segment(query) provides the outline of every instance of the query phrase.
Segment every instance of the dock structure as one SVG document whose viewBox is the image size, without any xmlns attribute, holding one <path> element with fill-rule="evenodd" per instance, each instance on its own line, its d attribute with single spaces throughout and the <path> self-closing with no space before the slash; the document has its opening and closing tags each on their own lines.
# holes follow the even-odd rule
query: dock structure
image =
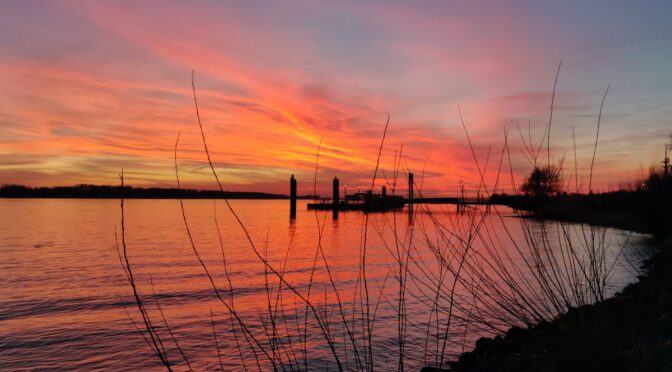
<svg viewBox="0 0 672 372">
<path fill-rule="evenodd" d="M 459 212 L 463 211 L 465 206 L 466 206 L 465 199 L 466 201 L 464 189 L 464 185 L 462 183 L 460 186 L 460 196 L 457 205 L 457 212 Z"/>
<path fill-rule="evenodd" d="M 400 195 L 388 195 L 386 186 L 382 186 L 379 193 L 371 189 L 364 192 L 359 192 L 348 194 L 346 188 L 343 199 L 340 194 L 340 181 L 338 177 L 334 177 L 332 181 L 332 197 L 319 199 L 307 204 L 307 210 L 333 210 L 334 218 L 338 218 L 338 213 L 346 211 L 383 212 L 403 209 L 407 205 L 410 217 L 413 213 L 414 204 L 456 204 L 458 212 L 462 212 L 470 206 L 484 205 L 489 212 L 492 202 L 490 198 L 485 198 L 481 195 L 470 198 L 465 195 L 464 184 L 460 188 L 460 196 L 453 197 L 416 198 L 414 194 L 414 173 L 408 172 L 408 193 L 406 198 Z M 292 175 L 290 182 L 290 218 L 296 218 L 296 181 Z"/>
<path fill-rule="evenodd" d="M 297 203 L 297 182 L 292 173 L 290 180 L 290 218 L 293 219 L 296 217 Z"/>
<path fill-rule="evenodd" d="M 390 210 L 403 209 L 407 201 L 402 196 L 388 195 L 386 186 L 382 187 L 379 194 L 370 189 L 365 192 L 359 192 L 348 195 L 347 192 L 342 200 L 340 197 L 340 181 L 336 176 L 333 180 L 333 189 L 332 198 L 324 198 L 317 202 L 307 204 L 307 208 L 311 210 L 332 210 L 334 213 L 334 217 L 338 217 L 338 212 L 345 211 L 381 212 Z"/>
<path fill-rule="evenodd" d="M 382 212 L 390 210 L 403 209 L 406 200 L 401 196 L 393 196 L 385 195 L 384 197 L 382 193 L 374 193 L 371 189 L 366 192 L 360 192 L 347 195 L 344 200 L 339 200 L 337 204 L 335 200 L 330 198 L 326 198 L 314 203 L 308 203 L 307 208 L 311 210 L 331 210 L 336 213 L 346 211 Z"/>
</svg>

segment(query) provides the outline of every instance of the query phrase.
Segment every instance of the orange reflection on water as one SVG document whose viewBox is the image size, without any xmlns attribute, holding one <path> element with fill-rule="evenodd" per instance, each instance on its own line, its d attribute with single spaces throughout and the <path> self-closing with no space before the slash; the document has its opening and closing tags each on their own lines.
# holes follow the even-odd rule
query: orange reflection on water
<svg viewBox="0 0 672 372">
<path fill-rule="evenodd" d="M 163 323 L 156 301 L 160 304 L 163 314 L 194 370 L 220 368 L 212 327 L 214 321 L 224 369 L 241 369 L 241 355 L 247 366 L 256 370 L 255 351 L 263 370 L 270 368 L 271 360 L 288 368 L 324 369 L 337 367 L 324 333 L 330 336 L 341 362 L 356 370 L 368 347 L 367 321 L 373 331 L 371 348 L 377 368 L 396 368 L 399 357 L 399 272 L 404 278 L 405 366 L 411 369 L 434 363 L 441 348 L 449 300 L 442 292 L 437 314 L 432 289 L 441 279 L 443 289 L 452 286 L 450 273 L 441 267 L 437 252 L 455 264 L 461 257 L 450 249 L 467 236 L 472 221 L 484 221 L 480 239 L 475 239 L 456 290 L 454 313 L 446 354 L 451 358 L 472 345 L 476 338 L 494 332 L 466 315 L 475 303 L 489 304 L 488 286 L 475 280 L 477 271 L 495 276 L 486 249 L 495 248 L 523 273 L 513 245 L 487 246 L 495 235 L 504 243 L 508 234 L 522 242 L 525 238 L 518 219 L 474 211 L 470 214 L 456 215 L 453 206 L 418 207 L 413 226 L 405 213 L 370 213 L 365 236 L 366 214 L 344 212 L 334 221 L 329 213 L 310 213 L 301 202 L 296 220 L 290 223 L 287 201 L 230 201 L 248 230 L 256 249 L 284 279 L 282 283 L 259 259 L 222 200 L 185 200 L 186 212 L 194 242 L 224 301 L 232 307 L 271 358 L 267 360 L 260 348 L 249 346 L 240 327 L 217 297 L 189 242 L 177 200 L 127 200 L 125 227 L 128 256 L 138 289 L 173 364 L 184 364 Z M 61 367 L 119 369 L 162 369 L 160 364 L 126 313 L 143 329 L 130 286 L 122 270 L 115 246 L 115 233 L 120 234 L 119 200 L 35 200 L 0 200 L 0 227 L 2 286 L 0 320 L 3 365 L 10 369 Z M 610 294 L 634 279 L 634 273 L 619 264 L 611 279 Z M 214 216 L 215 207 L 233 293 L 231 298 Z M 366 288 L 360 270 L 364 235 L 366 239 Z M 506 320 L 493 318 L 485 307 L 483 321 L 505 328 Z M 399 267 L 399 254 L 407 259 L 408 273 Z M 631 243 L 647 243 L 643 237 L 633 237 Z M 308 309 L 302 299 L 309 299 L 313 309 Z M 607 236 L 618 236 L 614 230 L 607 230 Z M 366 316 L 366 290 L 370 316 Z M 540 224 L 533 223 L 533 230 L 539 232 Z M 410 246 L 410 257 L 403 253 Z"/>
</svg>

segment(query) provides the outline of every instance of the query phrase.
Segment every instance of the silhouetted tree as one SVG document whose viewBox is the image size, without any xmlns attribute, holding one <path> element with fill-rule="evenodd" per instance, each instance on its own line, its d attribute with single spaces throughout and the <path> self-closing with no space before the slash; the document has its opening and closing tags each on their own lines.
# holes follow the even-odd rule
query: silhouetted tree
<svg viewBox="0 0 672 372">
<path fill-rule="evenodd" d="M 522 186 L 522 190 L 525 194 L 536 198 L 552 196 L 561 192 L 562 188 L 562 184 L 560 178 L 560 168 L 551 165 L 542 167 L 536 166 Z"/>
</svg>

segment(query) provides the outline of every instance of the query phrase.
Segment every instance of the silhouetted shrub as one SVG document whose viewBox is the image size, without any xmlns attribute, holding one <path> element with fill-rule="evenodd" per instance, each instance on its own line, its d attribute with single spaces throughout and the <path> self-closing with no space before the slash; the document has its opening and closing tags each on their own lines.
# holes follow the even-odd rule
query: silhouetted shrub
<svg viewBox="0 0 672 372">
<path fill-rule="evenodd" d="M 555 195 L 562 191 L 562 185 L 560 177 L 560 168 L 551 165 L 543 167 L 536 166 L 528 178 L 527 178 L 522 186 L 522 190 L 526 195 L 534 197 L 547 197 Z"/>
</svg>

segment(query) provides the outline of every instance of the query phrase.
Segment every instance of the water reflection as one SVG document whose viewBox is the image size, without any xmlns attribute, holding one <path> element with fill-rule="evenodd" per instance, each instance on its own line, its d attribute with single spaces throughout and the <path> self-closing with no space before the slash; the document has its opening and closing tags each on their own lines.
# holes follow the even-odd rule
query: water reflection
<svg viewBox="0 0 672 372">
<path fill-rule="evenodd" d="M 371 213 L 367 218 L 360 212 L 342 213 L 335 219 L 327 212 L 306 211 L 305 202 L 298 202 L 296 219 L 287 220 L 287 201 L 230 201 L 272 267 L 283 275 L 283 283 L 255 255 L 235 220 L 223 205 L 217 205 L 217 218 L 223 237 L 232 290 L 226 276 L 214 219 L 212 200 L 186 200 L 186 211 L 197 247 L 218 286 L 228 296 L 234 294 L 235 309 L 256 338 L 280 362 L 297 369 L 307 363 L 311 369 L 334 368 L 336 362 L 320 325 L 326 327 L 341 362 L 355 368 L 367 365 L 366 350 L 371 349 L 378 368 L 396 368 L 400 351 L 405 352 L 407 369 L 435 362 L 445 346 L 441 335 L 447 332 L 446 359 L 469 347 L 477 337 L 506 327 L 508 320 L 494 302 L 505 298 L 514 307 L 517 297 L 510 294 L 509 277 L 501 274 L 494 257 L 513 266 L 510 276 L 538 273 L 550 259 L 568 253 L 559 236 L 581 239 L 586 232 L 574 226 L 566 231 L 555 223 L 523 225 L 506 210 L 490 214 L 471 213 L 455 214 L 454 207 L 432 206 L 425 210 L 416 205 L 414 213 Z M 153 369 L 161 366 L 127 315 L 127 310 L 137 324 L 139 319 L 128 283 L 120 266 L 113 236 L 119 223 L 119 206 L 116 200 L 0 200 L 1 284 L 0 337 L 3 341 L 0 357 L 6 369 L 42 369 L 59 366 L 87 369 Z M 140 292 L 147 302 L 162 336 L 170 339 L 153 304 L 151 281 L 166 319 L 194 369 L 220 369 L 212 328 L 214 322 L 224 368 L 240 369 L 242 353 L 250 368 L 256 368 L 254 353 L 237 324 L 216 297 L 189 244 L 176 200 L 127 200 L 126 205 L 126 235 L 128 250 Z M 633 279 L 642 257 L 637 254 L 648 241 L 644 236 L 630 236 L 625 254 L 631 264 L 615 265 L 605 295 L 611 295 Z M 522 260 L 517 251 L 524 246 L 527 228 L 530 235 L 548 236 L 536 259 Z M 531 280 L 517 283 L 519 291 L 543 297 L 548 288 L 539 287 Z M 618 256 L 619 232 L 609 229 L 603 233 L 609 238 L 607 255 Z M 366 293 L 362 285 L 363 228 L 366 227 Z M 403 331 L 405 346 L 399 347 L 399 314 L 408 320 Z M 179 364 L 181 359 L 174 346 L 165 344 L 172 361 Z M 447 308 L 454 303 L 450 329 L 446 332 Z M 316 309 L 310 311 L 296 293 L 310 300 Z M 258 355 L 263 366 L 269 366 L 269 361 Z M 361 315 L 368 306 L 371 317 Z M 589 288 L 577 288 L 581 294 Z"/>
</svg>

